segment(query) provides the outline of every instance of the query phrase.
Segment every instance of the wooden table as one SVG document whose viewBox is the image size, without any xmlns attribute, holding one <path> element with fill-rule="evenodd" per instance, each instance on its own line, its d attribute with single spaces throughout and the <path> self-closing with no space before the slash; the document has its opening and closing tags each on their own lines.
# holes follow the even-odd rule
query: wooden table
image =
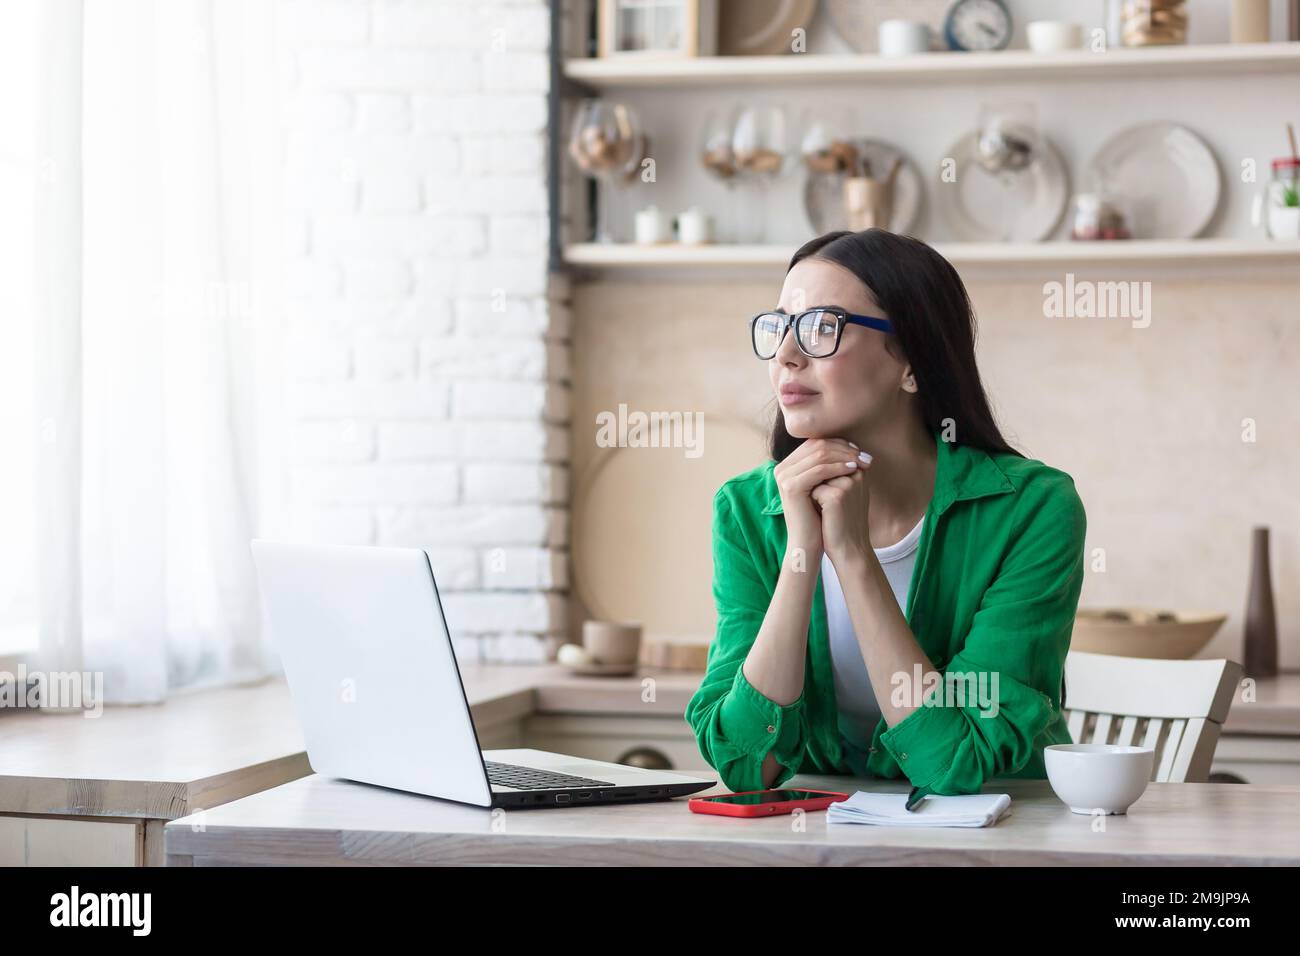
<svg viewBox="0 0 1300 956">
<path fill-rule="evenodd" d="M 0 863 L 159 864 L 163 858 L 162 824 L 303 777 L 311 771 L 285 682 L 274 679 L 259 685 L 181 694 L 163 704 L 105 708 L 100 718 L 17 710 L 0 711 Z M 461 670 L 482 745 L 487 749 L 528 746 L 616 761 L 634 744 L 648 742 L 682 772 L 707 772 L 682 715 L 701 678 L 699 673 L 642 668 L 635 676 L 619 678 L 576 677 L 559 665 L 486 665 L 468 665 Z M 1234 702 L 1215 763 L 1261 784 L 1290 784 L 1300 766 L 1300 674 L 1259 681 L 1257 702 Z M 647 679 L 653 680 L 653 694 L 647 694 Z"/>
<path fill-rule="evenodd" d="M 0 717 L 0 860 L 1 864 L 162 865 L 162 823 L 311 773 L 285 683 L 272 682 L 178 695 L 162 705 L 106 706 L 98 717 L 33 710 L 12 712 Z"/>
<path fill-rule="evenodd" d="M 801 830 L 790 815 L 748 821 L 690 813 L 684 800 L 562 809 L 494 811 L 313 775 L 166 825 L 167 865 L 421 865 L 545 864 L 566 865 L 1063 865 L 1223 866 L 1300 864 L 1300 787 L 1223 784 L 1152 784 L 1126 816 L 1091 817 L 1073 813 L 1053 795 L 1046 781 L 1005 780 L 988 789 L 1012 794 L 1012 815 L 987 829 L 904 829 L 827 823 L 824 811 L 805 814 Z M 906 792 L 902 783 L 800 774 L 790 784 L 849 792 L 861 789 Z M 720 785 L 704 793 L 726 792 Z"/>
<path fill-rule="evenodd" d="M 12 709 L 0 712 L 0 865 L 46 864 L 99 865 L 162 865 L 162 824 L 312 773 L 286 683 L 280 678 L 255 685 L 182 693 L 159 705 L 106 706 L 99 716 Z M 557 664 L 545 665 L 472 665 L 461 669 L 471 708 L 485 748 L 522 746 L 528 720 L 579 719 L 604 720 L 632 714 L 644 724 L 649 717 L 689 732 L 681 715 L 701 676 L 687 672 L 659 672 L 648 668 L 633 678 L 575 677 Z M 647 676 L 655 679 L 655 699 L 646 702 L 643 682 Z M 552 718 L 550 712 L 579 717 Z"/>
</svg>

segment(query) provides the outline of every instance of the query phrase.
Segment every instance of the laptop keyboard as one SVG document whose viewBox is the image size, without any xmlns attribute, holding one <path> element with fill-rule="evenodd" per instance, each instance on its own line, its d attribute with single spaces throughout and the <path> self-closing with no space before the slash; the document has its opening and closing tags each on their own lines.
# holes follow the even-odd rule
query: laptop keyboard
<svg viewBox="0 0 1300 956">
<path fill-rule="evenodd" d="M 554 772 L 490 761 L 484 761 L 490 784 L 522 790 L 558 789 L 615 786 L 609 782 L 573 775 Z"/>
</svg>

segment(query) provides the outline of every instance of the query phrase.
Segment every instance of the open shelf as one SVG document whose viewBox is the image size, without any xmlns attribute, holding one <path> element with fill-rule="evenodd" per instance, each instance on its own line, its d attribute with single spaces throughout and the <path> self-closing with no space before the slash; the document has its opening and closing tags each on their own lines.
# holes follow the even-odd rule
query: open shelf
<svg viewBox="0 0 1300 956">
<path fill-rule="evenodd" d="M 1300 241 L 1278 241 L 1259 239 L 1196 239 L 1192 240 L 1128 240 L 1087 242 L 1049 241 L 1037 243 L 937 243 L 933 246 L 958 269 L 966 273 L 977 272 L 1036 271 L 1099 267 L 1195 274 L 1218 269 L 1262 270 L 1300 277 Z M 565 263 L 594 270 L 633 271 L 735 269 L 742 270 L 784 268 L 799 242 L 751 245 L 721 244 L 689 245 L 670 243 L 656 245 L 577 243 L 564 248 Z"/>
<path fill-rule="evenodd" d="M 872 54 L 794 54 L 778 56 L 665 59 L 576 58 L 562 61 L 562 73 L 576 89 L 596 94 L 617 89 L 682 90 L 714 87 L 859 86 L 1002 81 L 1029 83 L 1050 80 L 1093 82 L 1113 78 L 1193 78 L 1283 74 L 1287 85 L 1300 76 L 1300 41 L 1245 44 L 1224 43 L 1113 49 L 1098 54 L 1087 50 L 1040 53 L 1022 50 L 975 53 L 942 52 L 888 58 Z M 1300 277 L 1300 242 L 1243 237 L 1184 240 L 1139 240 L 1100 242 L 935 243 L 936 248 L 965 275 L 1042 275 L 1072 270 L 1119 275 L 1248 275 Z M 576 243 L 565 244 L 556 236 L 554 260 L 592 274 L 708 275 L 722 272 L 765 273 L 784 268 L 799 241 L 754 245 L 719 244 L 698 246 Z"/>
<path fill-rule="evenodd" d="M 1140 48 L 1117 48 L 1098 53 L 1087 50 L 1038 53 L 1022 49 L 982 53 L 939 52 L 893 57 L 865 54 L 797 54 L 747 57 L 729 56 L 651 60 L 583 58 L 566 60 L 563 75 L 595 90 L 632 87 L 717 86 L 745 84 L 758 81 L 770 84 L 829 84 L 860 81 L 895 82 L 958 82 L 1044 78 L 1084 80 L 1134 76 L 1270 73 L 1300 71 L 1300 41 L 1244 44 L 1206 44 Z"/>
</svg>

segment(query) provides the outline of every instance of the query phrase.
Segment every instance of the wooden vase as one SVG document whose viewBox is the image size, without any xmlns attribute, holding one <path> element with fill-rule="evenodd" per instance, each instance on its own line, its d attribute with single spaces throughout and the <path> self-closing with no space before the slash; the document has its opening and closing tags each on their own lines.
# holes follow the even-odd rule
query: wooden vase
<svg viewBox="0 0 1300 956">
<path fill-rule="evenodd" d="M 1269 528 L 1257 527 L 1253 529 L 1251 569 L 1244 625 L 1243 665 L 1246 676 L 1254 678 L 1277 676 L 1278 647 L 1275 604 L 1272 587 L 1269 556 Z"/>
</svg>

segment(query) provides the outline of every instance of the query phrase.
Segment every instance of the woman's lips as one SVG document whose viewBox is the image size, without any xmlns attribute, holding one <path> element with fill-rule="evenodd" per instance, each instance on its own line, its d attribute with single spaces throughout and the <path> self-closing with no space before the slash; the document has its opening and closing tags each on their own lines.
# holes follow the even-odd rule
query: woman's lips
<svg viewBox="0 0 1300 956">
<path fill-rule="evenodd" d="M 820 393 L 795 385 L 785 385 L 780 388 L 780 401 L 783 406 L 790 406 L 808 403 L 818 398 Z"/>
</svg>

